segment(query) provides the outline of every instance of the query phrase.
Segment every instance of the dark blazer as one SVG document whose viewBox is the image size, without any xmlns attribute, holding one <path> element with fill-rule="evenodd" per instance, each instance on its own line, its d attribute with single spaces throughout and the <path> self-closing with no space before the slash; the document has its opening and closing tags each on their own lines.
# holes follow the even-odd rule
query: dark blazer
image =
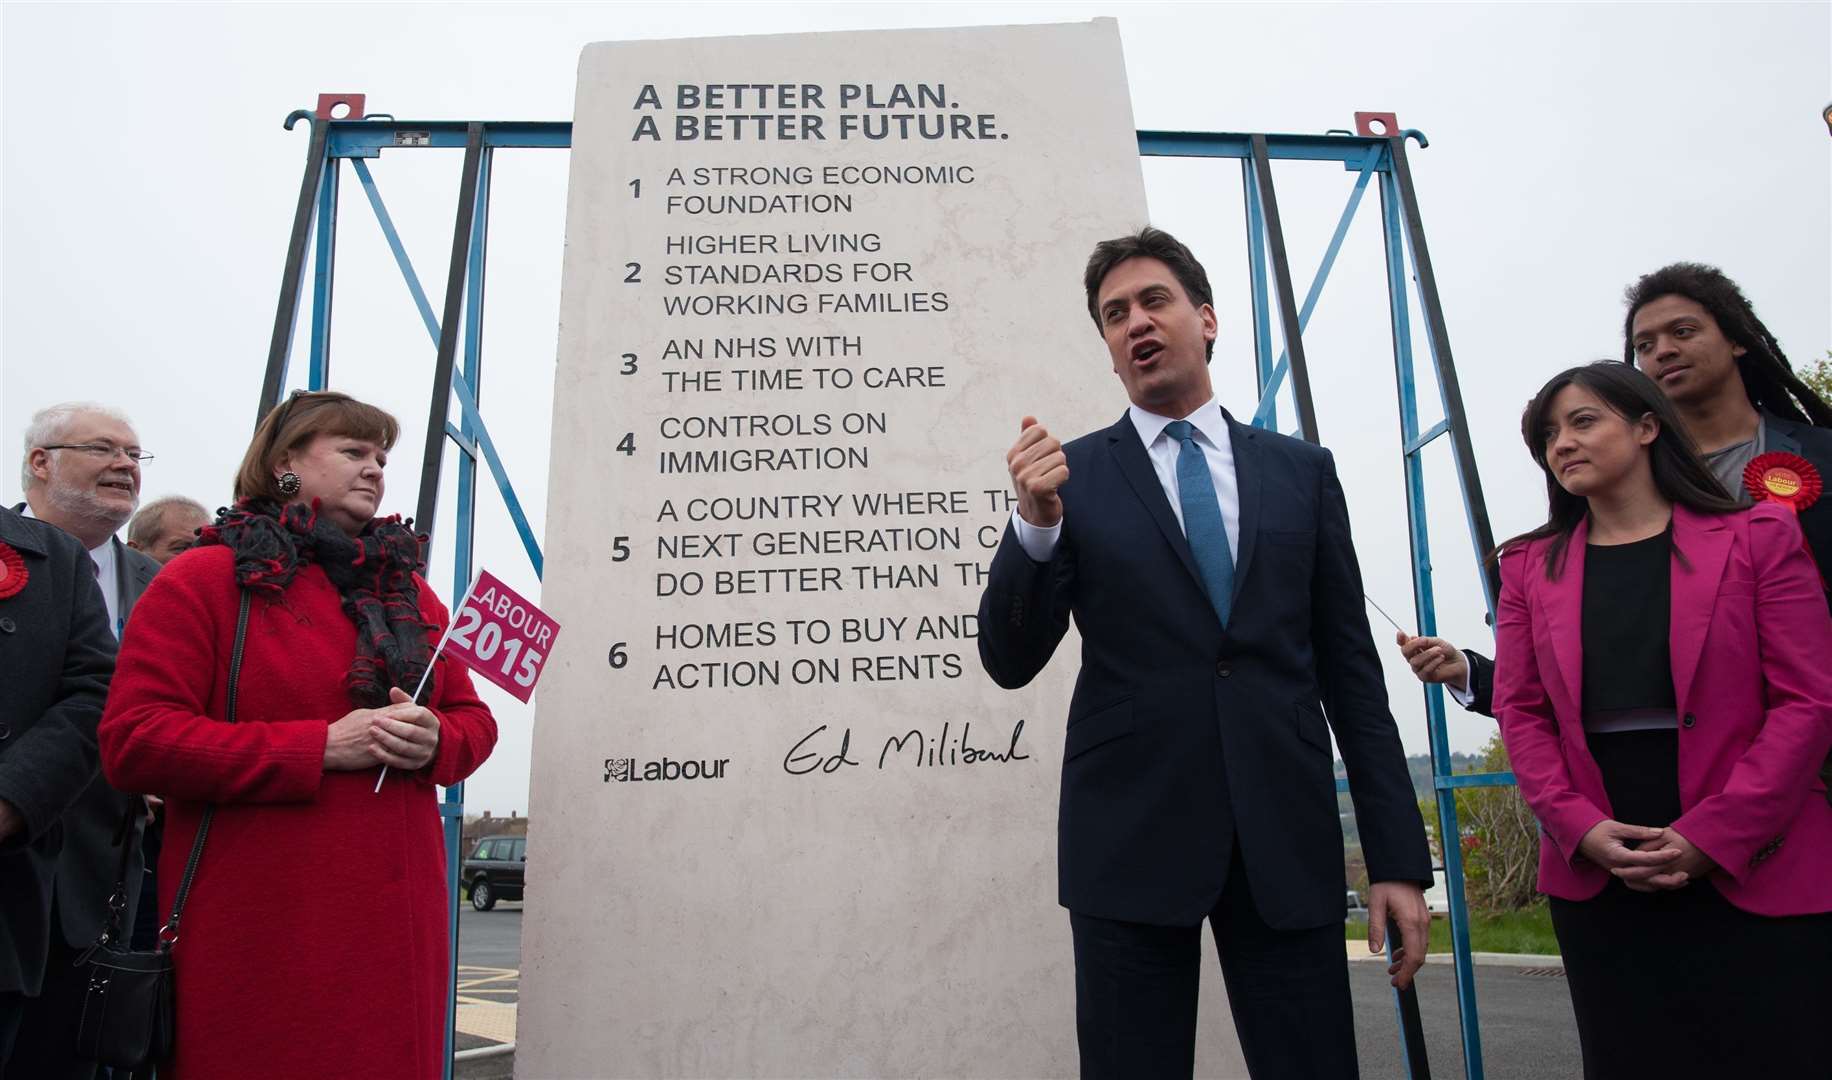
<svg viewBox="0 0 1832 1080">
<path fill-rule="evenodd" d="M 98 770 L 87 789 L 65 814 L 63 824 L 65 853 L 57 865 L 55 910 L 68 945 L 84 948 L 95 940 L 104 925 L 120 862 L 114 839 L 125 811 L 144 807 L 140 796 L 121 793 L 111 786 Z M 109 627 L 112 637 L 118 637 L 135 603 L 161 567 L 157 561 L 111 537 L 117 589 L 119 625 Z M 127 898 L 123 916 L 123 927 L 133 928 L 146 861 L 139 840 L 145 828 L 144 814 L 136 814 L 132 825 L 135 839 L 126 868 Z M 24 502 L 13 508 L 23 512 Z"/>
<path fill-rule="evenodd" d="M 1788 452 L 1803 457 L 1817 468 L 1824 483 L 1832 488 L 1832 431 L 1785 419 L 1763 412 L 1762 421 L 1765 428 L 1764 452 Z M 1828 490 L 1814 504 L 1799 515 L 1799 523 L 1823 578 L 1832 579 L 1832 490 Z M 1467 709 L 1493 717 L 1494 660 L 1474 650 L 1464 650 L 1470 665 L 1470 687 L 1473 698 Z M 1832 780 L 1832 761 L 1828 761 L 1825 777 Z M 1827 592 L 1828 605 L 1832 607 L 1832 592 Z"/>
<path fill-rule="evenodd" d="M 1330 739 L 1332 727 L 1346 764 L 1371 880 L 1432 881 L 1423 827 L 1368 626 L 1343 494 L 1328 450 L 1228 420 L 1240 499 L 1240 538 L 1229 627 L 1223 630 L 1204 592 L 1192 554 L 1131 420 L 1123 415 L 1114 426 L 1068 443 L 1062 536 L 1048 564 L 1031 561 L 1009 525 L 991 566 L 979 611 L 981 662 L 1001 687 L 1023 687 L 1045 666 L 1073 618 L 1082 640 L 1081 666 L 1067 721 L 1059 818 L 1059 898 L 1072 912 L 1158 925 L 1197 925 L 1220 897 L 1236 836 L 1259 914 L 1276 929 L 1315 927 L 1341 921 L 1344 869 Z"/>
<path fill-rule="evenodd" d="M 1764 413 L 1762 418 L 1766 429 L 1765 452 L 1779 451 L 1797 454 L 1812 463 L 1818 470 L 1824 483 L 1832 486 L 1832 430 L 1817 428 L 1807 424 L 1783 419 Z M 1799 516 L 1799 523 L 1823 577 L 1832 578 L 1832 491 L 1828 491 Z M 1832 607 L 1832 594 L 1828 594 L 1828 604 Z"/>
<path fill-rule="evenodd" d="M 57 875 L 57 910 L 67 944 L 83 948 L 95 940 L 106 920 L 108 899 L 113 892 L 119 865 L 114 837 L 125 811 L 136 810 L 132 825 L 138 838 L 146 826 L 141 796 L 119 792 L 99 773 L 66 817 L 66 856 L 60 860 Z M 156 560 L 112 538 L 119 603 L 119 619 L 127 624 L 131 610 L 161 566 Z M 143 848 L 137 838 L 126 869 L 127 895 L 123 926 L 134 927 L 145 860 Z"/>
<path fill-rule="evenodd" d="M 25 829 L 0 847 L 0 992 L 39 993 L 46 961 L 56 866 L 67 842 L 66 816 L 99 771 L 96 733 L 117 648 L 87 554 L 78 541 L 55 528 L 0 507 L 0 540 L 21 554 L 29 576 L 24 591 L 0 601 L 0 797 L 17 809 L 25 821 Z"/>
<path fill-rule="evenodd" d="M 116 562 L 116 572 L 120 603 L 120 617 L 124 624 L 135 604 L 162 567 L 158 561 L 116 539 L 111 539 Z"/>
</svg>

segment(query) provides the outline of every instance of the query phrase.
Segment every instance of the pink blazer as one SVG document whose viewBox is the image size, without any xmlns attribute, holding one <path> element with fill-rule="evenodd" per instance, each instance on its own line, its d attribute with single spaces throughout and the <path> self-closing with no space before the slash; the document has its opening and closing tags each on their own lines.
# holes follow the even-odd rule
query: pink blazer
<svg viewBox="0 0 1832 1080">
<path fill-rule="evenodd" d="M 1832 911 L 1832 814 L 1818 770 L 1832 744 L 1832 619 L 1796 522 L 1786 510 L 1764 503 L 1749 511 L 1709 516 L 1675 506 L 1669 642 L 1679 716 L 1678 786 L 1683 814 L 1672 826 L 1720 866 L 1710 880 L 1737 908 L 1771 917 Z M 1588 899 L 1605 888 L 1608 872 L 1576 854 L 1581 840 L 1596 823 L 1613 816 L 1599 768 L 1589 752 L 1581 720 L 1582 651 L 1581 606 L 1587 522 L 1573 534 L 1557 581 L 1544 576 L 1549 539 L 1519 546 L 1501 559 L 1494 705 L 1520 790 L 1542 826 L 1539 888 L 1570 901 Z"/>
</svg>

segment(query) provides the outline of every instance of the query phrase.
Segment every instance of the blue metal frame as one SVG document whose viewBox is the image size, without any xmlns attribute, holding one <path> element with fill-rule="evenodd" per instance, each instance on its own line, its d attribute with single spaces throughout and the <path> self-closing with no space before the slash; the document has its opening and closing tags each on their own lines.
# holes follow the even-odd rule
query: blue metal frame
<svg viewBox="0 0 1832 1080">
<path fill-rule="evenodd" d="M 486 148 L 480 162 L 477 181 L 478 188 L 467 260 L 466 317 L 462 373 L 454 373 L 454 384 L 465 404 L 459 432 L 450 433 L 459 447 L 457 516 L 461 524 L 455 537 L 453 559 L 453 597 L 461 597 L 467 594 L 474 576 L 474 512 L 477 447 L 488 439 L 469 389 L 480 385 L 482 319 L 487 241 L 488 205 L 492 152 Z M 448 894 L 454 899 L 449 911 L 450 969 L 453 977 L 442 1061 L 449 1074 L 455 1048 L 458 931 L 464 783 L 447 788 L 442 813 L 446 814 Z M 524 533 L 538 579 L 543 569 L 538 547 L 534 547 L 531 533 Z M 506 476 L 497 477 L 505 502 L 520 511 Z"/>
<path fill-rule="evenodd" d="M 1404 139 L 1424 137 L 1411 131 L 1392 137 L 1138 131 L 1140 156 L 1230 158 L 1242 161 L 1257 383 L 1262 393 L 1253 424 L 1277 429 L 1277 399 L 1317 303 L 1370 181 L 1379 180 L 1418 625 L 1422 634 L 1435 634 L 1436 623 L 1425 509 L 1422 450 L 1440 436 L 1456 439 L 1459 486 L 1479 560 L 1485 553 L 1488 526 L 1448 354 L 1428 258 L 1424 257 L 1422 224 L 1405 218 L 1408 206 L 1416 213 L 1404 156 Z M 315 228 L 309 388 L 328 386 L 340 162 L 349 159 L 436 349 L 441 326 L 390 217 L 366 161 L 390 149 L 465 148 L 474 125 L 464 121 L 321 120 L 316 121 L 263 395 L 263 411 L 276 400 L 284 379 L 305 246 Z M 452 594 L 463 595 L 473 578 L 477 459 L 483 457 L 538 578 L 544 558 L 479 408 L 488 211 L 492 156 L 494 149 L 568 149 L 572 126 L 569 122 L 485 122 L 465 261 L 462 365 L 451 374 L 461 420 L 443 429 L 459 451 Z M 1466 1076 L 1481 1080 L 1483 1072 L 1455 801 L 1458 788 L 1513 784 L 1512 773 L 1451 775 L 1442 688 L 1428 685 L 1424 694 L 1452 927 Z M 1269 172 L 1260 172 L 1269 160 L 1337 162 L 1358 175 L 1300 310 L 1293 313 L 1289 275 Z M 1445 419 L 1420 431 L 1407 282 L 1416 276 L 1427 315 Z M 445 1077 L 451 1077 L 456 1001 L 457 924 L 463 784 L 448 789 L 439 813 L 445 820 L 454 990 L 446 1030 Z M 1286 328 L 1296 330 L 1275 362 L 1271 355 L 1271 275 Z M 1293 386 L 1300 416 L 1315 416 L 1302 378 Z M 1492 617 L 1495 588 L 1485 577 L 1484 590 Z M 1407 1048 L 1402 1007 L 1401 1049 Z"/>
<path fill-rule="evenodd" d="M 1382 148 L 1369 148 L 1347 203 L 1298 314 L 1300 333 L 1307 326 L 1368 185 L 1382 157 Z M 1269 370 L 1261 366 L 1261 399 L 1252 421 L 1254 426 L 1277 430 L 1276 394 L 1289 368 L 1289 348 L 1286 348 Z M 1263 252 L 1250 252 L 1250 262 L 1263 276 L 1265 264 Z M 1254 300 L 1257 307 L 1265 302 L 1264 281 L 1254 282 Z M 1250 218 L 1259 224 L 1254 233 L 1256 238 L 1263 235 L 1263 215 L 1255 205 Z M 1261 196 L 1256 177 L 1247 196 L 1256 205 Z"/>
<path fill-rule="evenodd" d="M 1419 634 L 1437 635 L 1428 530 L 1426 526 L 1423 451 L 1430 439 L 1420 437 L 1415 374 L 1413 368 L 1403 240 L 1397 214 L 1383 213 L 1384 233 L 1412 556 L 1415 605 L 1419 615 Z M 1461 848 L 1454 790 L 1445 784 L 1450 759 L 1442 686 L 1428 683 L 1424 691 L 1434 776 L 1434 795 L 1438 810 L 1460 1014 L 1466 1017 L 1463 1037 L 1467 1074 L 1474 1079 L 1482 1075 L 1479 1025 L 1472 1022 L 1477 1012 L 1461 858 Z M 1396 181 L 1390 172 L 1382 176 L 1383 208 L 1389 211 L 1398 204 L 1397 194 L 1388 195 Z M 1433 432 L 1448 432 L 1448 422 L 1434 425 Z"/>
<path fill-rule="evenodd" d="M 314 282 L 311 333 L 311 365 L 308 375 L 308 387 L 315 390 L 324 387 L 328 380 L 328 362 L 335 255 L 335 244 L 339 183 L 339 161 L 328 158 L 324 164 L 320 184 L 315 231 Z"/>
<path fill-rule="evenodd" d="M 1278 428 L 1274 363 L 1271 353 L 1271 334 L 1265 248 L 1265 222 L 1261 207 L 1256 172 L 1244 157 L 1241 166 L 1244 187 L 1251 300 L 1257 380 L 1262 403 L 1256 414 L 1256 422 L 1264 412 L 1264 424 L 1274 430 Z"/>
<path fill-rule="evenodd" d="M 472 226 L 466 255 L 462 367 L 452 373 L 452 390 L 460 405 L 459 425 L 445 424 L 446 435 L 460 448 L 453 561 L 453 596 L 464 595 L 473 577 L 477 458 L 483 457 L 538 578 L 543 572 L 545 558 L 476 401 L 482 373 L 482 337 L 490 176 L 494 148 L 566 148 L 570 142 L 570 123 L 486 124 L 476 184 Z M 361 121 L 316 121 L 327 128 L 313 214 L 305 235 L 313 235 L 312 314 L 307 388 L 318 391 L 328 385 L 340 165 L 348 157 L 435 349 L 440 341 L 441 325 L 365 161 L 389 147 L 465 147 L 470 125 L 463 123 L 400 125 Z M 448 920 L 450 959 L 454 977 L 445 1033 L 444 1075 L 450 1078 L 455 1035 L 457 936 L 464 784 L 448 787 L 439 811 L 444 823 L 451 905 Z M 286 355 L 282 352 L 273 381 L 276 389 L 285 383 Z"/>
</svg>

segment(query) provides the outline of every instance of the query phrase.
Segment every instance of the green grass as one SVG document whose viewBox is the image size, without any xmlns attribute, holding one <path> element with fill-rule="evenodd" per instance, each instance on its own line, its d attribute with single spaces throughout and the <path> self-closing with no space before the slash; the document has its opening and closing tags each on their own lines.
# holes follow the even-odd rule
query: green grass
<svg viewBox="0 0 1832 1080">
<path fill-rule="evenodd" d="M 1470 943 L 1472 951 L 1487 952 L 1556 955 L 1560 952 L 1550 919 L 1549 910 L 1543 902 L 1527 909 L 1495 915 L 1472 913 L 1470 921 Z M 1429 950 L 1434 954 L 1448 954 L 1452 951 L 1449 918 L 1436 916 L 1431 921 Z M 1367 931 L 1365 919 L 1345 923 L 1345 938 L 1365 941 Z"/>
</svg>

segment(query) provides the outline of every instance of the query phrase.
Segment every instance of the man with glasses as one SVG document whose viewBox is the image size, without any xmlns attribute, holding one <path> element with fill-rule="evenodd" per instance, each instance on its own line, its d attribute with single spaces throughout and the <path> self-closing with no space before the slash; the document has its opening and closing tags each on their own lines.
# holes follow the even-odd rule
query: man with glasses
<svg viewBox="0 0 1832 1080">
<path fill-rule="evenodd" d="M 27 501 L 14 509 L 72 535 L 86 549 L 105 602 L 109 627 L 118 639 L 134 605 L 161 565 L 151 558 L 126 546 L 114 535 L 135 512 L 141 485 L 141 464 L 149 458 L 129 421 L 120 412 L 90 403 L 65 403 L 42 409 L 33 416 L 25 435 L 20 481 Z M 27 1007 L 7 1074 L 59 1080 L 69 1077 L 93 1078 L 97 1066 L 74 1058 L 75 1035 L 84 989 L 72 960 L 99 937 L 107 916 L 107 903 L 114 889 L 118 855 L 113 839 L 128 809 L 141 806 L 143 797 L 116 792 L 100 774 L 62 817 L 63 849 L 57 860 L 49 956 L 43 990 Z M 135 850 L 127 869 L 128 894 L 123 926 L 132 928 L 144 863 L 137 841 L 146 815 L 133 815 Z"/>
</svg>

